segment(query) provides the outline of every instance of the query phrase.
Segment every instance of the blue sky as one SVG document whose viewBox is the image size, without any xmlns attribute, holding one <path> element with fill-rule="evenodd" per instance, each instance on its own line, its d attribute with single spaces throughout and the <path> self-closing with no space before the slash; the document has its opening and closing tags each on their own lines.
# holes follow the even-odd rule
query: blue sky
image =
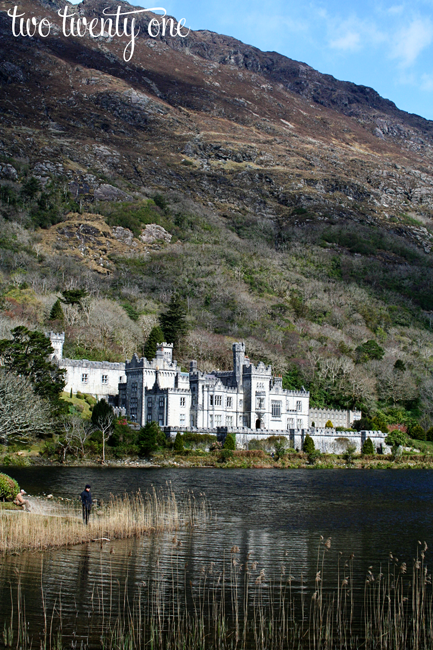
<svg viewBox="0 0 433 650">
<path fill-rule="evenodd" d="M 152 5 L 144 4 L 137 0 L 131 0 L 131 4 L 150 7 L 161 6 L 178 19 L 186 17 L 186 25 L 194 29 L 207 29 L 232 36 L 263 50 L 277 51 L 293 59 L 305 62 L 321 72 L 331 74 L 337 78 L 372 87 L 385 97 L 395 102 L 402 109 L 433 120 L 433 0 L 413 0 L 407 2 L 396 0 L 365 0 L 361 2 L 333 0 L 300 3 L 293 0 L 213 0 L 206 2 L 195 0 L 163 0 Z M 107 0 L 107 6 L 115 4 L 115 0 Z"/>
</svg>

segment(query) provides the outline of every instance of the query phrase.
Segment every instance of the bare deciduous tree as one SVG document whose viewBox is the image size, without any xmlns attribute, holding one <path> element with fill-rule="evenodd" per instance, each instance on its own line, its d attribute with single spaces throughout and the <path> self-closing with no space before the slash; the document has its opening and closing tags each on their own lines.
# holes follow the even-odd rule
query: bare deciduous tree
<svg viewBox="0 0 433 650">
<path fill-rule="evenodd" d="M 16 376 L 12 373 L 6 373 L 4 369 L 0 369 L 0 438 L 5 443 L 16 441 L 27 443 L 34 436 L 48 431 L 52 425 L 48 407 L 44 401 L 35 394 L 30 383 L 25 378 Z"/>
<path fill-rule="evenodd" d="M 85 454 L 84 444 L 93 432 L 94 428 L 90 422 L 88 422 L 77 416 L 73 416 L 71 417 L 65 417 L 62 422 L 62 426 L 64 433 L 61 440 L 63 459 L 64 461 L 68 452 L 71 452 L 75 454 L 80 453 L 83 458 Z"/>
</svg>

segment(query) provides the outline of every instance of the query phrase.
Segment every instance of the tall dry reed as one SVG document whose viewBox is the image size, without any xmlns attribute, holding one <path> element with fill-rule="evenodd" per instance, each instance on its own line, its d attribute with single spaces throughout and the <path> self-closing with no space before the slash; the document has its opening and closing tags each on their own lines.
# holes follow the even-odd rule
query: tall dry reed
<svg viewBox="0 0 433 650">
<path fill-rule="evenodd" d="M 142 535 L 148 533 L 177 530 L 180 526 L 194 525 L 198 518 L 205 518 L 208 513 L 208 506 L 203 499 L 196 500 L 192 494 L 182 499 L 180 507 L 172 490 L 168 488 L 157 492 L 154 488 L 150 493 L 143 494 L 139 492 L 133 495 L 111 496 L 108 501 L 92 511 L 88 525 L 83 524 L 81 507 L 79 503 L 58 503 L 50 507 L 49 514 L 38 514 L 15 511 L 0 510 L 0 552 L 15 552 L 25 550 L 40 550 L 68 545 L 74 545 L 101 539 L 119 539 Z"/>
<path fill-rule="evenodd" d="M 128 580 L 118 586 L 118 599 L 103 599 L 103 588 L 95 587 L 92 611 L 87 613 L 90 624 L 74 636 L 75 647 L 112 650 L 430 650 L 433 646 L 433 601 L 430 575 L 425 562 L 426 546 L 420 544 L 410 572 L 405 563 L 390 555 L 387 569 L 376 574 L 368 568 L 363 590 L 354 585 L 354 555 L 344 558 L 340 553 L 337 560 L 337 583 L 333 589 L 325 588 L 326 559 L 332 540 L 322 540 L 319 549 L 315 574 L 309 583 L 302 575 L 296 579 L 282 564 L 280 574 L 270 579 L 263 568 L 249 557 L 241 564 L 238 546 L 232 547 L 225 560 L 200 567 L 197 575 L 192 581 L 187 566 L 177 552 L 177 535 L 173 539 L 173 554 L 170 572 L 156 561 L 155 573 L 151 581 L 137 589 L 134 597 L 130 600 Z M 4 641 L 7 646 L 29 650 L 34 643 L 25 616 L 25 606 L 19 583 L 11 597 L 14 602 L 14 613 L 4 627 Z M 46 650 L 60 650 L 71 636 L 63 634 L 62 606 L 59 598 L 49 611 L 44 610 L 45 629 L 39 635 L 40 647 Z"/>
</svg>

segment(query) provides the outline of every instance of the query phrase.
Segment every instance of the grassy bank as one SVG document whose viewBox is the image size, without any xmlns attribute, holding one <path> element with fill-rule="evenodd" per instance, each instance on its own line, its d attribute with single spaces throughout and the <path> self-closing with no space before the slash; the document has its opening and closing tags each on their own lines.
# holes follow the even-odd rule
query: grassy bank
<svg viewBox="0 0 433 650">
<path fill-rule="evenodd" d="M 88 526 L 84 525 L 82 520 L 81 505 L 77 503 L 50 503 L 48 511 L 24 513 L 0 508 L 0 553 L 17 552 L 24 550 L 39 550 L 94 541 L 128 538 L 145 534 L 174 531 L 185 525 L 192 525 L 200 518 L 205 519 L 207 515 L 207 507 L 205 501 L 196 501 L 191 495 L 179 504 L 173 492 L 169 490 L 158 492 L 154 490 L 150 493 L 111 497 L 107 502 L 93 509 Z"/>
</svg>

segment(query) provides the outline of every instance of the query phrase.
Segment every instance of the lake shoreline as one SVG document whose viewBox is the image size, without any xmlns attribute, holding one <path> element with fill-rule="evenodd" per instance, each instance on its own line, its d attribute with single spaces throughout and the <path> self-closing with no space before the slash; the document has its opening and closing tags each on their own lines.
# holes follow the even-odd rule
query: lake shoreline
<svg viewBox="0 0 433 650">
<path fill-rule="evenodd" d="M 279 460 L 268 458 L 245 457 L 241 456 L 222 461 L 216 456 L 182 456 L 178 455 L 171 457 L 144 459 L 135 458 L 115 459 L 107 459 L 104 463 L 98 459 L 68 460 L 63 463 L 35 455 L 21 456 L 10 454 L 7 459 L 0 459 L 0 464 L 4 467 L 69 467 L 73 468 L 82 467 L 94 468 L 103 467 L 109 468 L 174 469 L 287 469 L 345 469 L 361 470 L 390 469 L 398 470 L 407 469 L 433 469 L 433 456 L 429 455 L 409 456 L 404 456 L 394 461 L 390 456 L 360 457 L 354 457 L 352 461 L 348 463 L 344 458 L 326 454 L 314 462 L 309 461 L 307 456 L 302 454 L 295 454 Z"/>
</svg>

